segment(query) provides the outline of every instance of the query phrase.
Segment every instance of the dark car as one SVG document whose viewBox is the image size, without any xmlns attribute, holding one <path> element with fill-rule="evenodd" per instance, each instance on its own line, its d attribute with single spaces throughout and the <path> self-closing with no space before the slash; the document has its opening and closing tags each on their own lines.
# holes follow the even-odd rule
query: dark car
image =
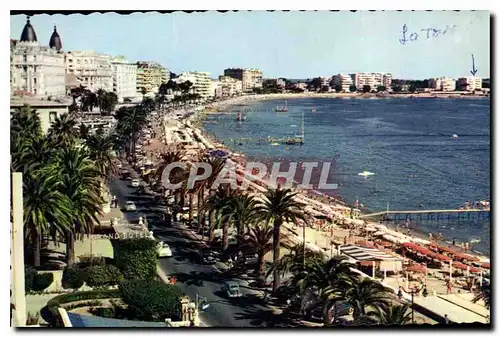
<svg viewBox="0 0 500 337">
<path fill-rule="evenodd" d="M 208 251 L 201 251 L 200 256 L 200 261 L 202 264 L 211 265 L 216 263 L 217 261 L 216 257 L 215 256 L 212 252 Z"/>
</svg>

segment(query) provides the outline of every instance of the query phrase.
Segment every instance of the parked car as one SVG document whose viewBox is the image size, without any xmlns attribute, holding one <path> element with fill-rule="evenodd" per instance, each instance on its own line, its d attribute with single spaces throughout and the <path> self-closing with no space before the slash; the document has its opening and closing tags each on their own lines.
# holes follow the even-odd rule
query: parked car
<svg viewBox="0 0 500 337">
<path fill-rule="evenodd" d="M 127 201 L 125 207 L 126 211 L 136 211 L 136 206 L 134 202 L 132 201 Z"/>
<path fill-rule="evenodd" d="M 139 187 L 140 185 L 140 180 L 138 179 L 132 179 L 132 183 L 131 181 L 132 187 Z"/>
<path fill-rule="evenodd" d="M 238 298 L 242 297 L 242 293 L 241 292 L 238 284 L 234 282 L 228 281 L 230 282 L 225 282 L 222 287 L 222 290 L 226 292 L 227 296 L 230 298 Z"/>
<path fill-rule="evenodd" d="M 164 243 L 165 242 L 160 242 L 158 245 L 157 251 L 158 257 L 172 257 L 172 252 L 168 244 Z"/>
<path fill-rule="evenodd" d="M 131 173 L 126 170 L 122 170 L 121 173 L 121 179 L 124 180 L 130 180 L 131 178 Z"/>
</svg>

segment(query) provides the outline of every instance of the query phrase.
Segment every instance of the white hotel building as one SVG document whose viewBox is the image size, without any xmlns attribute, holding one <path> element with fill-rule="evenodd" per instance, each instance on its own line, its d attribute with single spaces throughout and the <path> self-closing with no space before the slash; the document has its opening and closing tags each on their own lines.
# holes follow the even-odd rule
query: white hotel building
<svg viewBox="0 0 500 337">
<path fill-rule="evenodd" d="M 119 103 L 123 103 L 124 99 L 129 99 L 134 100 L 137 96 L 137 64 L 128 62 L 124 57 L 118 56 L 111 60 L 112 69 L 113 87 L 113 92 L 117 95 Z"/>
<path fill-rule="evenodd" d="M 67 52 L 65 57 L 67 74 L 75 76 L 79 81 L 81 85 L 94 92 L 101 89 L 111 93 L 113 90 L 113 71 L 111 63 L 111 56 L 109 55 L 98 54 L 94 51 L 73 51 L 71 52 Z"/>
<path fill-rule="evenodd" d="M 429 87 L 434 90 L 441 91 L 455 91 L 456 89 L 456 80 L 452 78 L 449 78 L 443 77 L 441 78 L 433 78 L 429 80 Z"/>
<path fill-rule="evenodd" d="M 55 28 L 53 33 L 50 39 L 49 46 L 41 46 L 37 39 L 36 33 L 28 18 L 19 40 L 11 40 L 10 67 L 10 73 L 11 95 L 27 95 L 39 98 L 46 98 L 50 97 L 55 98 L 65 96 L 66 92 L 65 83 L 65 63 L 61 40 Z"/>
<path fill-rule="evenodd" d="M 333 87 L 335 88 L 339 84 L 342 88 L 342 92 L 350 92 L 350 88 L 353 84 L 353 81 L 351 76 L 346 74 L 337 74 L 332 77 Z"/>
<path fill-rule="evenodd" d="M 369 85 L 372 90 L 377 90 L 377 86 L 385 86 L 387 90 L 391 87 L 392 79 L 392 74 L 388 73 L 355 73 L 351 75 L 354 84 L 358 90 L 362 90 L 364 85 Z"/>
<path fill-rule="evenodd" d="M 458 79 L 458 83 L 460 90 L 464 91 L 468 91 L 481 90 L 482 88 L 482 78 L 480 77 L 473 76 L 469 76 L 467 77 L 463 77 Z"/>
<path fill-rule="evenodd" d="M 190 81 L 193 85 L 193 93 L 201 95 L 201 99 L 205 100 L 213 95 L 213 90 L 212 81 L 210 77 L 210 73 L 206 72 L 197 72 L 193 71 L 191 72 L 183 72 L 178 78 L 174 79 L 177 83 L 181 83 L 186 81 Z"/>
</svg>

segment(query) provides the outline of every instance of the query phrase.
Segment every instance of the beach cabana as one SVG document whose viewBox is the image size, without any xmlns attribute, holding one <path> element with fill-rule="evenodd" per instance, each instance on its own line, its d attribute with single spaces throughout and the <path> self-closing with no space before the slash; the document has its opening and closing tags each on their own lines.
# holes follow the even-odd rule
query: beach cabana
<svg viewBox="0 0 500 337">
<path fill-rule="evenodd" d="M 341 254 L 345 255 L 359 263 L 367 264 L 368 261 L 376 261 L 380 269 L 384 269 L 387 271 L 398 271 L 402 270 L 402 258 L 395 254 L 394 255 L 380 250 L 375 248 L 370 248 L 352 245 L 343 245 L 339 247 Z"/>
</svg>

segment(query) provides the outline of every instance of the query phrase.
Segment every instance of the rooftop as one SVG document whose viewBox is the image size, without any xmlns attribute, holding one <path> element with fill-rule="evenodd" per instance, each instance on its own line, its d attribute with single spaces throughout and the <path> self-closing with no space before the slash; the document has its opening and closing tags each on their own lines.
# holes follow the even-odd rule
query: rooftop
<svg viewBox="0 0 500 337">
<path fill-rule="evenodd" d="M 56 100 L 44 100 L 32 97 L 12 96 L 10 102 L 10 107 L 21 107 L 26 104 L 33 107 L 66 107 L 72 104 L 68 101 Z"/>
</svg>

